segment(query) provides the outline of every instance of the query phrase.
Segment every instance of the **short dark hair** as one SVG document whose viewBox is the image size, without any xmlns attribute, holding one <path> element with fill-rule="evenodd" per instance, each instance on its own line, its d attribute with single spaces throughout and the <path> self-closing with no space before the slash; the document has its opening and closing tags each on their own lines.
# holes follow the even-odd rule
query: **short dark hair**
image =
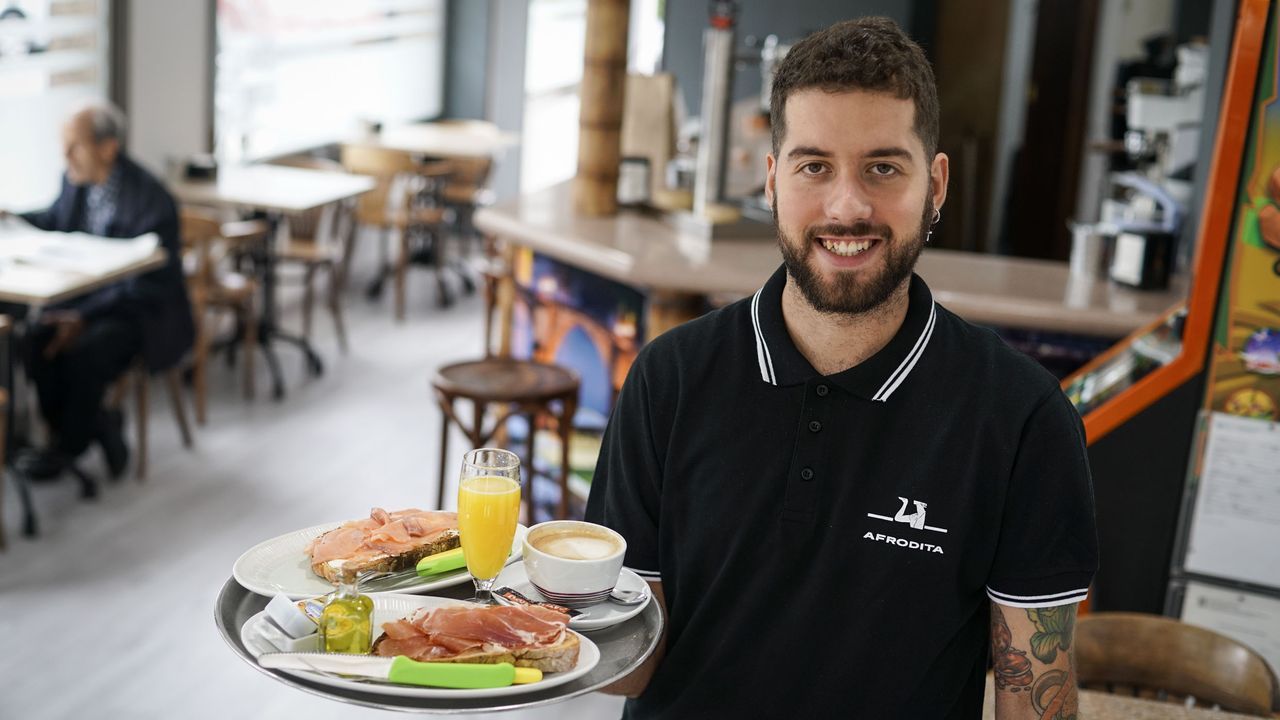
<svg viewBox="0 0 1280 720">
<path fill-rule="evenodd" d="M 790 95 L 797 91 L 814 88 L 828 92 L 859 90 L 892 93 L 896 98 L 913 100 L 915 109 L 914 128 L 925 149 L 927 161 L 937 152 L 940 112 L 934 73 L 921 48 L 905 34 L 895 21 L 885 17 L 867 17 L 838 23 L 808 36 L 793 46 L 776 67 L 771 89 L 770 112 L 773 153 L 778 153 L 786 131 L 785 106 Z"/>
</svg>

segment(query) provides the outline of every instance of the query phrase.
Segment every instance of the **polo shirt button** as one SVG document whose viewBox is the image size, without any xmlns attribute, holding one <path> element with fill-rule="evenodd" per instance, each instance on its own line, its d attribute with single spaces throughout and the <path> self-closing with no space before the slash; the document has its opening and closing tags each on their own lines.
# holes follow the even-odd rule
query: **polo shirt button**
<svg viewBox="0 0 1280 720">
<path fill-rule="evenodd" d="M 820 384 L 815 389 L 818 396 L 823 397 L 827 396 L 829 392 L 828 386 L 824 384 Z"/>
<path fill-rule="evenodd" d="M 802 480 L 808 481 L 813 479 L 814 473 L 811 468 L 806 467 L 802 469 L 800 475 Z"/>
<path fill-rule="evenodd" d="M 822 424 L 818 421 L 815 420 L 808 423 L 808 428 L 811 432 L 818 433 L 822 428 Z"/>
</svg>

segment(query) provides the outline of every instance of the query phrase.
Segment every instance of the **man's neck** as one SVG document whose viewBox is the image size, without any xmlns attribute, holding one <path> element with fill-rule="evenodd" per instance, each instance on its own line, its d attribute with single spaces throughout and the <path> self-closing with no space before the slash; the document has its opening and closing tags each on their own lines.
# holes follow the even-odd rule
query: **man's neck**
<svg viewBox="0 0 1280 720">
<path fill-rule="evenodd" d="M 898 331 L 905 319 L 909 303 L 909 277 L 880 306 L 859 314 L 824 313 L 813 308 L 789 275 L 782 294 L 782 313 L 789 334 L 798 350 L 821 375 L 831 375 L 854 367 L 883 349 Z"/>
<path fill-rule="evenodd" d="M 105 185 L 119 165 L 119 158 L 115 161 L 102 167 L 96 176 L 92 178 L 90 184 L 95 185 Z"/>
</svg>

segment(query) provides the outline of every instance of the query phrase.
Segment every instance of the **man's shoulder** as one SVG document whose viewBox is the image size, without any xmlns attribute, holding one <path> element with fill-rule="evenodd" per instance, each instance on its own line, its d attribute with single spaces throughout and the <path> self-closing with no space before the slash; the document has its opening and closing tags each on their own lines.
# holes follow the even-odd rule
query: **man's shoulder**
<svg viewBox="0 0 1280 720">
<path fill-rule="evenodd" d="M 170 199 L 171 195 L 161 180 L 129 155 L 121 154 L 118 158 L 122 174 L 121 179 L 124 184 L 144 190 L 149 193 L 155 193 Z"/>
<path fill-rule="evenodd" d="M 1060 388 L 1059 380 L 1032 358 L 1007 344 L 993 329 L 970 323 L 938 303 L 937 308 L 937 325 L 943 341 L 944 361 L 951 365 L 953 372 L 948 375 L 969 378 L 974 390 L 984 393 L 999 389 L 998 397 L 1011 399 L 1018 398 L 1035 403 L 1043 399 L 1050 391 Z"/>
<path fill-rule="evenodd" d="M 158 229 L 152 226 L 177 222 L 177 204 L 167 187 L 153 174 L 130 157 L 122 154 L 118 159 L 121 167 L 121 194 L 130 196 L 120 200 L 126 203 L 136 203 L 135 207 L 146 230 Z"/>
</svg>

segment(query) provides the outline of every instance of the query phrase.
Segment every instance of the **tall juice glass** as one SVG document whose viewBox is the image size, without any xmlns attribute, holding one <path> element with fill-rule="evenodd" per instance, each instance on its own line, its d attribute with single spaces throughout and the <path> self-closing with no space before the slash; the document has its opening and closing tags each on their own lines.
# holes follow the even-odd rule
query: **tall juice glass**
<svg viewBox="0 0 1280 720">
<path fill-rule="evenodd" d="M 475 584 L 477 601 L 489 602 L 492 585 L 510 556 L 520 508 L 520 459 L 513 453 L 502 449 L 483 448 L 469 451 L 464 458 L 459 484 L 458 503 L 458 518 L 461 543 L 467 567 Z"/>
</svg>

